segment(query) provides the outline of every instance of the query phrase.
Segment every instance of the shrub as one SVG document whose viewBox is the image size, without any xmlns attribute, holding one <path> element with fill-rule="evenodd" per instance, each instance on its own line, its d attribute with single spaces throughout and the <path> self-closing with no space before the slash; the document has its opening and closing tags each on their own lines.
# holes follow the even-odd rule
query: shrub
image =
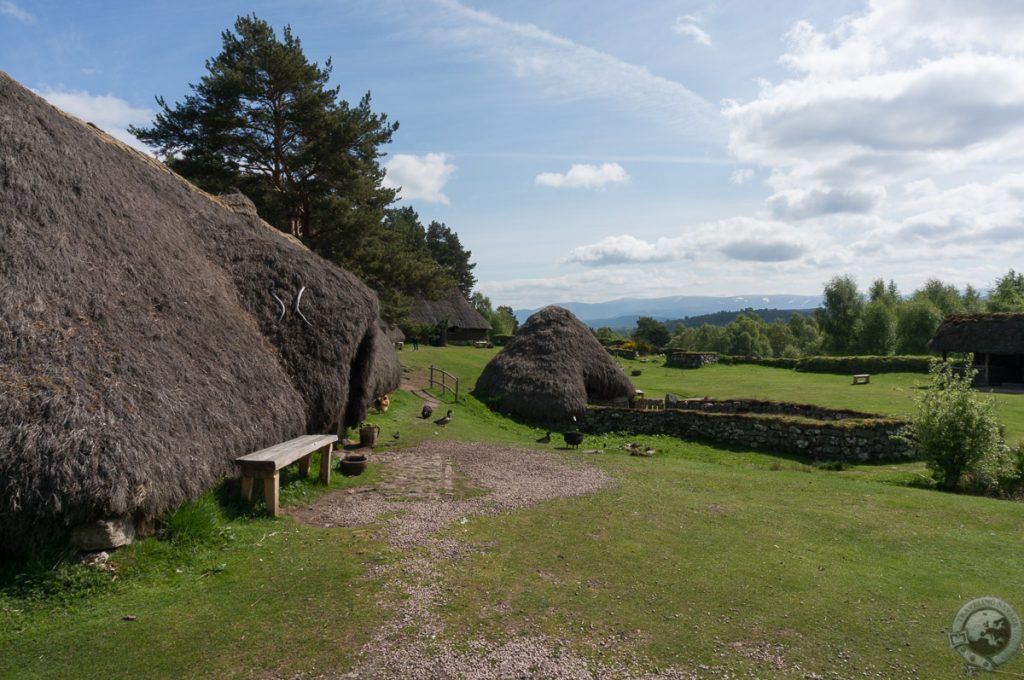
<svg viewBox="0 0 1024 680">
<path fill-rule="evenodd" d="M 994 400 L 975 393 L 970 387 L 976 373 L 973 369 L 955 370 L 953 363 L 935 360 L 930 367 L 930 387 L 921 394 L 914 397 L 916 408 L 910 423 L 899 435 L 926 463 L 941 488 L 952 490 L 960 488 L 967 474 L 974 484 L 992 490 L 1002 480 L 1013 476 L 1014 472 L 1010 453 L 1003 440 L 1000 425 L 996 417 Z"/>
<path fill-rule="evenodd" d="M 492 343 L 497 346 L 504 346 L 510 341 L 513 336 L 506 334 L 496 334 L 492 336 Z"/>
<path fill-rule="evenodd" d="M 766 366 L 775 369 L 795 369 L 800 360 L 795 358 L 761 358 L 754 356 L 731 356 L 727 354 L 720 354 L 718 358 L 718 363 L 727 365 L 738 364 L 754 364 L 758 366 Z"/>
<path fill-rule="evenodd" d="M 808 357 L 798 361 L 796 367 L 797 371 L 828 373 L 865 373 L 916 372 L 925 373 L 929 371 L 933 357 L 923 356 L 824 356 Z"/>
<path fill-rule="evenodd" d="M 719 362 L 725 364 L 753 364 L 779 368 L 790 368 L 804 372 L 847 374 L 860 373 L 878 374 L 896 372 L 912 372 L 927 373 L 933 357 L 921 356 L 816 356 L 799 359 L 787 358 L 764 358 L 721 355 Z"/>
</svg>

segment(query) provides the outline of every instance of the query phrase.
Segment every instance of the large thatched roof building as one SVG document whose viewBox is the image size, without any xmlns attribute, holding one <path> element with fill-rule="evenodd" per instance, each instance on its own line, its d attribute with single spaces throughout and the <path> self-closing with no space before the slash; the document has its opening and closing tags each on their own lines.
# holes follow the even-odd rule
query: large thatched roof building
<svg viewBox="0 0 1024 680">
<path fill-rule="evenodd" d="M 985 314 L 966 314 L 949 316 L 940 325 L 928 345 L 929 350 L 942 353 L 944 357 L 950 353 L 973 353 L 980 383 L 986 385 L 1024 384 L 1024 313 L 989 313 Z"/>
<path fill-rule="evenodd" d="M 568 310 L 550 305 L 533 314 L 517 332 L 501 352 L 488 363 L 476 384 L 476 392 L 497 410 L 530 420 L 551 422 L 568 421 L 574 416 L 578 418 L 584 413 L 587 403 L 626 401 L 636 393 L 634 387 L 621 368 L 601 345 L 588 328 Z"/>
<path fill-rule="evenodd" d="M 454 288 L 449 295 L 439 300 L 430 300 L 423 298 L 416 298 L 409 317 L 417 323 L 435 326 L 444 323 L 440 330 L 440 344 L 467 344 L 472 342 L 486 340 L 491 327 L 490 323 L 472 306 L 458 288 Z"/>
<path fill-rule="evenodd" d="M 157 162 L 56 109 L 0 72 L 0 553 L 11 553 L 66 534 L 70 528 L 107 516 L 149 521 L 233 473 L 232 458 L 308 432 L 333 432 L 360 421 L 375 396 L 399 385 L 400 367 L 382 328 L 375 294 L 355 278 L 259 220 L 249 201 L 238 194 L 222 201 L 201 192 Z"/>
</svg>

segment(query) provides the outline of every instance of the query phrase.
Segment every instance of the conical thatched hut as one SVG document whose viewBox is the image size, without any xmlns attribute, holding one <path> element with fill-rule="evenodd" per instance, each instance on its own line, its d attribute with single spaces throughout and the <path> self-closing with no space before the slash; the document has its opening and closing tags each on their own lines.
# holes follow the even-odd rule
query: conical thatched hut
<svg viewBox="0 0 1024 680">
<path fill-rule="evenodd" d="M 56 109 L 0 72 L 0 553 L 14 553 L 66 535 L 70 529 L 105 517 L 146 523 L 232 473 L 234 457 L 309 432 L 333 432 L 359 421 L 377 394 L 396 388 L 401 377 L 396 356 L 380 325 L 377 296 L 354 277 L 259 220 L 246 198 L 236 194 L 221 201 L 203 193 L 158 163 Z"/>
<path fill-rule="evenodd" d="M 476 384 L 476 392 L 498 411 L 530 420 L 550 422 L 567 421 L 584 413 L 587 403 L 625 401 L 635 394 L 635 390 L 630 380 L 584 324 L 569 311 L 556 306 L 548 306 L 533 314 L 517 332 L 501 352 L 488 363 Z"/>
<path fill-rule="evenodd" d="M 978 370 L 978 382 L 984 385 L 1024 385 L 1024 313 L 980 313 L 948 316 L 938 328 L 928 344 L 929 350 L 942 353 L 944 357 L 950 353 L 974 353 L 975 366 Z"/>
</svg>

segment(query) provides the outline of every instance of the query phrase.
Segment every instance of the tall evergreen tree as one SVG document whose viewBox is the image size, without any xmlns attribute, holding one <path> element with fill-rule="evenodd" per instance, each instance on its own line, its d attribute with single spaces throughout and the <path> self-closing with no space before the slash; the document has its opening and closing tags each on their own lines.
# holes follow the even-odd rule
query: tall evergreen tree
<svg viewBox="0 0 1024 680">
<path fill-rule="evenodd" d="M 476 279 L 472 272 L 476 265 L 470 262 L 471 252 L 464 249 L 457 234 L 444 224 L 433 220 L 427 228 L 426 242 L 430 255 L 434 261 L 441 265 L 454 280 L 463 294 L 469 297 L 476 283 Z"/>
<path fill-rule="evenodd" d="M 206 73 L 182 102 L 171 108 L 162 97 L 156 97 L 160 110 L 151 128 L 129 128 L 143 142 L 155 149 L 169 166 L 204 189 L 217 193 L 237 186 L 253 200 L 264 219 L 283 230 L 333 249 L 339 240 L 353 241 L 379 224 L 384 207 L 394 200 L 395 192 L 382 186 L 381 147 L 389 142 L 398 126 L 371 110 L 369 92 L 354 107 L 339 98 L 340 87 L 328 88 L 332 66 L 329 58 L 322 67 L 308 61 L 290 27 L 284 27 L 280 40 L 269 24 L 253 15 L 237 18 L 233 29 L 222 32 L 222 53 L 206 62 Z"/>
<path fill-rule="evenodd" d="M 354 107 L 339 97 L 340 87 L 330 88 L 331 60 L 327 59 L 322 67 L 308 61 L 297 38 L 286 25 L 279 37 L 267 22 L 255 16 L 242 16 L 222 36 L 221 54 L 206 62 L 206 73 L 182 102 L 170 107 L 162 97 L 156 97 L 160 108 L 152 127 L 131 128 L 132 133 L 155 150 L 170 167 L 212 194 L 236 187 L 253 200 L 261 217 L 276 227 L 298 237 L 319 254 L 351 270 L 379 293 L 384 318 L 392 323 L 401 321 L 416 295 L 437 299 L 455 283 L 463 286 L 473 265 L 454 231 L 432 227 L 429 239 L 412 208 L 387 210 L 397 192 L 383 186 L 382 150 L 399 126 L 371 109 L 369 92 Z M 449 248 L 442 258 L 434 256 L 438 238 Z"/>
</svg>

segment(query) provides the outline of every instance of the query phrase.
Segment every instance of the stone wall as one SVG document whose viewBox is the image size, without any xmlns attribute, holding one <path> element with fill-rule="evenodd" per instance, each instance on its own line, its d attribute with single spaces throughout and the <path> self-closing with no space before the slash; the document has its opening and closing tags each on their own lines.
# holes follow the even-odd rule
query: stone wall
<svg viewBox="0 0 1024 680">
<path fill-rule="evenodd" d="M 878 419 L 884 416 L 845 409 L 830 409 L 813 405 L 746 399 L 713 400 L 697 399 L 678 400 L 671 404 L 666 400 L 666 406 L 682 410 L 697 410 L 712 413 L 747 413 L 785 415 L 818 420 L 831 421 L 854 419 Z"/>
<path fill-rule="evenodd" d="M 710 364 L 718 363 L 719 355 L 713 352 L 670 352 L 667 357 L 665 365 L 669 367 L 686 368 L 699 368 L 705 365 Z"/>
<path fill-rule="evenodd" d="M 913 454 L 903 443 L 892 439 L 906 423 L 899 420 L 883 418 L 817 420 L 777 414 L 731 413 L 717 413 L 701 410 L 668 409 L 661 411 L 637 411 L 621 408 L 593 407 L 588 409 L 580 429 L 586 433 L 625 432 L 636 434 L 657 434 L 740 445 L 749 448 L 796 454 L 820 460 L 843 460 L 853 462 L 874 462 L 913 459 Z"/>
</svg>

